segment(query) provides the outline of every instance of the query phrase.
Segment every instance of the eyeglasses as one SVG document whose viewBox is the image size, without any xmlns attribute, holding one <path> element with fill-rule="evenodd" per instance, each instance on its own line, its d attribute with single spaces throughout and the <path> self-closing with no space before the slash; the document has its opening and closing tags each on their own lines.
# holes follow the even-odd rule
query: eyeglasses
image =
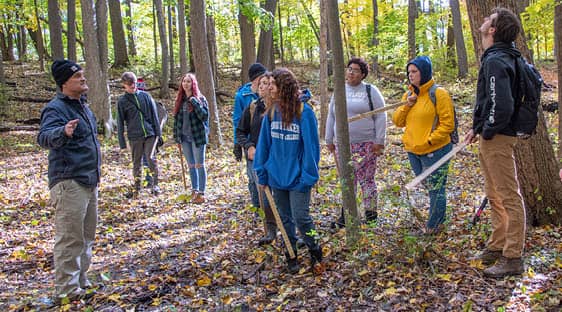
<svg viewBox="0 0 562 312">
<path fill-rule="evenodd" d="M 347 67 L 347 72 L 349 73 L 358 74 L 362 73 L 361 69 L 354 68 L 350 67 Z"/>
</svg>

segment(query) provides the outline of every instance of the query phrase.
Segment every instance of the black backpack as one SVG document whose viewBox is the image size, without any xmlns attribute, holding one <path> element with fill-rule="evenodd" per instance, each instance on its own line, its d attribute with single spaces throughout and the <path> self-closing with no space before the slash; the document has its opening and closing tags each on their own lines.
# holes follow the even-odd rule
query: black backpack
<svg viewBox="0 0 562 312">
<path fill-rule="evenodd" d="M 541 91 L 543 80 L 537 69 L 526 61 L 523 57 L 517 57 L 515 61 L 516 77 L 518 77 L 517 86 L 514 92 L 515 102 L 515 106 L 512 123 L 518 137 L 526 139 L 535 134 L 538 121 L 538 108 L 540 104 L 541 96 Z"/>
</svg>

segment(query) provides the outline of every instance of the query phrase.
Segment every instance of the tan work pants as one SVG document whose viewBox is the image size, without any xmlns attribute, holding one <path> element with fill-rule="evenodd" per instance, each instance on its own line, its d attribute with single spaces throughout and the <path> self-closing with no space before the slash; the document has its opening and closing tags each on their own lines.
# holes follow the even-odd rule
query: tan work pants
<svg viewBox="0 0 562 312">
<path fill-rule="evenodd" d="M 494 251 L 501 250 L 504 257 L 511 258 L 520 258 L 523 252 L 524 246 L 526 226 L 526 217 L 525 210 L 517 179 L 515 160 L 513 154 L 513 150 L 517 139 L 514 137 L 497 134 L 490 140 L 480 140 L 480 149 L 479 156 L 482 170 L 485 180 L 485 192 L 489 200 L 491 209 L 492 233 L 488 241 L 488 249 Z"/>
</svg>

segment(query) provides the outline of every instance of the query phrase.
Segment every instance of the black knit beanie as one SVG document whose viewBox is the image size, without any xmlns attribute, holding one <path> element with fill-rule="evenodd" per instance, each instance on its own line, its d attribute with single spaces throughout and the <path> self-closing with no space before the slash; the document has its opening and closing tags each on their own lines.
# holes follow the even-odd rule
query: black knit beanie
<svg viewBox="0 0 562 312">
<path fill-rule="evenodd" d="M 77 72 L 83 69 L 78 64 L 70 60 L 64 60 L 55 60 L 51 67 L 52 74 L 57 86 L 61 87 L 65 82 Z"/>
<path fill-rule="evenodd" d="M 250 81 L 252 81 L 265 73 L 268 70 L 260 63 L 254 63 L 249 67 L 248 74 Z"/>
</svg>

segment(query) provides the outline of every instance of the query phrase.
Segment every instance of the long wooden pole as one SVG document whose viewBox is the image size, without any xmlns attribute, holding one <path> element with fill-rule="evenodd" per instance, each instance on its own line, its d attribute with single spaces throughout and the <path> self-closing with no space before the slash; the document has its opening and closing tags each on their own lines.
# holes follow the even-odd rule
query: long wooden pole
<svg viewBox="0 0 562 312">
<path fill-rule="evenodd" d="M 406 185 L 406 190 L 410 191 L 421 182 L 439 168 L 443 164 L 454 156 L 467 145 L 465 142 L 461 142 L 450 151 L 450 152 L 446 154 L 436 162 L 424 171 L 419 175 L 414 178 L 411 182 Z"/>
<path fill-rule="evenodd" d="M 274 215 L 277 225 L 280 230 L 286 247 L 289 253 L 290 259 L 294 259 L 296 256 L 293 249 L 285 229 L 284 227 L 277 208 L 273 198 L 270 190 L 268 186 L 264 186 L 264 192 L 270 204 L 271 209 Z"/>
<path fill-rule="evenodd" d="M 363 113 L 353 116 L 348 118 L 348 122 L 350 123 L 379 113 L 384 112 L 391 109 L 396 108 L 403 105 L 407 103 L 406 101 L 402 102 L 392 104 Z"/>
</svg>

